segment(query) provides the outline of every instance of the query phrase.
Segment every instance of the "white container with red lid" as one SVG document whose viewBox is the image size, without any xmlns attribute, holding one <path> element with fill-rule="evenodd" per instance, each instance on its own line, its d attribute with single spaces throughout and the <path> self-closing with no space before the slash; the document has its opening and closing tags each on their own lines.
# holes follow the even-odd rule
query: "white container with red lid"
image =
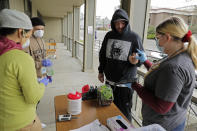
<svg viewBox="0 0 197 131">
<path fill-rule="evenodd" d="M 67 95 L 68 99 L 68 113 L 72 115 L 77 115 L 81 113 L 81 106 L 82 98 L 81 100 L 82 96 L 81 93 L 77 92 L 75 94 L 71 93 L 70 93 Z"/>
</svg>

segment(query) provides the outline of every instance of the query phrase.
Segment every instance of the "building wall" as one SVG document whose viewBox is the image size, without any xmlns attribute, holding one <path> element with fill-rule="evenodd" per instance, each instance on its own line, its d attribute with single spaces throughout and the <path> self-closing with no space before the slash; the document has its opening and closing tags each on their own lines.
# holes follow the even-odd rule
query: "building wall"
<svg viewBox="0 0 197 131">
<path fill-rule="evenodd" d="M 24 0 L 9 0 L 10 8 L 10 9 L 14 9 L 22 12 L 25 12 L 24 5 Z M 32 17 L 36 17 L 37 15 L 37 10 L 36 5 L 35 7 L 33 0 L 32 2 Z"/>
<path fill-rule="evenodd" d="M 34 3 L 34 1 L 32 1 L 32 17 L 37 17 L 37 9 Z"/>
<path fill-rule="evenodd" d="M 43 18 L 43 19 L 46 25 L 45 27 L 45 31 L 44 38 L 47 43 L 49 40 L 50 39 L 55 39 L 56 42 L 62 42 L 62 32 L 63 34 L 62 28 L 63 30 L 62 23 L 62 19 L 60 18 L 44 17 Z M 10 9 L 14 9 L 19 11 L 24 12 L 24 0 L 9 0 L 10 5 Z M 33 1 L 32 2 L 32 17 L 36 17 L 37 15 L 37 11 L 38 11 Z"/>
<path fill-rule="evenodd" d="M 150 25 L 155 26 L 155 27 L 164 20 L 173 15 L 166 13 L 158 13 L 156 14 L 154 13 L 150 15 Z"/>
<path fill-rule="evenodd" d="M 9 0 L 10 8 L 10 9 L 14 9 L 19 11 L 24 12 L 24 0 Z"/>
<path fill-rule="evenodd" d="M 186 23 L 186 24 L 190 24 L 192 22 L 189 22 L 189 19 L 192 19 L 188 17 L 190 16 L 182 15 L 180 15 L 168 13 L 151 13 L 150 16 L 150 21 L 149 25 L 155 26 L 155 27 L 160 23 L 166 19 L 172 16 L 177 16 L 182 18 Z M 197 17 L 195 16 L 193 16 L 192 21 L 193 26 L 195 24 L 197 24 Z"/>
<path fill-rule="evenodd" d="M 62 42 L 62 19 L 60 18 L 44 17 L 43 18 L 43 19 L 46 25 L 45 27 L 45 31 L 44 38 L 47 43 L 49 40 L 50 39 L 54 39 L 57 43 Z"/>
<path fill-rule="evenodd" d="M 192 16 L 192 25 L 197 25 L 197 16 Z"/>
<path fill-rule="evenodd" d="M 189 18 L 189 17 L 185 15 L 174 15 L 172 16 L 177 16 L 182 18 L 186 23 L 187 25 L 189 21 L 188 22 Z"/>
</svg>

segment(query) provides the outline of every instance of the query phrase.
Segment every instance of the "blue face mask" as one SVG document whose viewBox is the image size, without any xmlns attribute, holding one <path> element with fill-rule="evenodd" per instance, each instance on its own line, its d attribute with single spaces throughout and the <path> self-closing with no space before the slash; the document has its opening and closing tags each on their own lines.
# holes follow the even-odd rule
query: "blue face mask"
<svg viewBox="0 0 197 131">
<path fill-rule="evenodd" d="M 164 52 L 164 48 L 159 45 L 159 40 L 156 38 L 155 37 L 156 45 L 160 52 L 161 51 L 163 54 Z"/>
<path fill-rule="evenodd" d="M 23 49 L 29 47 L 30 43 L 30 39 L 27 39 L 27 40 L 22 46 Z"/>
</svg>

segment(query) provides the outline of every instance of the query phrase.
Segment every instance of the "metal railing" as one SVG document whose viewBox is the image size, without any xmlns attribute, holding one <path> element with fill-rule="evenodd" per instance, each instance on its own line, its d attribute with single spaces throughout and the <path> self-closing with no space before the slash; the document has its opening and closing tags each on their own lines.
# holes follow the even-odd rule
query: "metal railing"
<svg viewBox="0 0 197 131">
<path fill-rule="evenodd" d="M 75 46 L 76 58 L 78 58 L 81 62 L 82 63 L 83 63 L 83 59 L 84 55 L 83 57 L 84 44 L 82 42 L 76 41 L 75 42 Z"/>
<path fill-rule="evenodd" d="M 75 51 L 74 52 L 76 53 L 73 55 L 83 63 L 83 52 L 84 46 L 83 42 L 78 41 L 74 41 L 73 43 L 73 39 L 68 37 L 68 36 L 63 35 L 63 39 L 64 45 L 68 48 L 66 49 L 72 52 L 72 47 L 76 47 L 75 48 Z M 100 40 L 95 40 L 94 53 L 98 54 L 98 53 L 100 50 L 102 43 L 102 41 Z M 73 45 L 74 43 L 74 46 Z"/>
<path fill-rule="evenodd" d="M 159 53 L 157 54 L 161 57 L 164 57 L 166 55 L 164 54 L 160 51 L 155 50 L 145 49 L 145 51 L 149 60 L 153 62 L 159 59 L 160 58 L 151 55 L 151 52 Z M 102 40 L 95 40 L 95 44 L 94 49 L 95 53 L 98 54 L 102 45 Z"/>
<path fill-rule="evenodd" d="M 133 105 L 131 111 L 132 109 L 131 113 L 132 111 L 132 116 L 138 126 L 141 127 L 142 125 L 142 117 L 141 113 L 142 101 L 140 97 L 139 97 L 135 91 L 134 90 L 133 99 Z M 140 69 L 138 69 L 137 72 L 137 82 L 143 85 L 144 80 L 145 72 L 144 72 Z"/>
<path fill-rule="evenodd" d="M 83 63 L 83 52 L 84 44 L 82 42 L 78 41 L 73 41 L 73 39 L 68 37 L 69 36 L 64 36 L 66 35 L 62 36 L 64 37 L 63 41 L 64 39 L 64 44 L 67 48 L 67 51 L 68 49 L 71 53 L 72 51 L 72 56 L 73 56 L 80 60 L 81 63 Z"/>
<path fill-rule="evenodd" d="M 193 96 L 192 97 L 192 98 L 189 106 L 187 115 L 186 130 L 188 131 L 196 129 L 197 131 L 197 98 Z M 133 99 L 132 116 L 135 121 L 138 125 L 138 126 L 142 126 L 142 116 L 141 114 L 142 102 L 141 98 L 138 96 L 136 92 L 134 92 Z M 144 69 L 140 68 L 139 68 L 137 72 L 138 83 L 142 84 L 143 86 L 144 79 L 144 75 L 145 77 L 146 71 Z M 197 89 L 193 89 L 196 90 L 197 92 Z"/>
<path fill-rule="evenodd" d="M 100 49 L 102 45 L 102 40 L 95 40 L 95 48 L 98 48 L 100 51 Z"/>
<path fill-rule="evenodd" d="M 73 39 L 68 37 L 67 40 L 67 47 L 68 45 L 67 49 L 72 52 Z"/>
</svg>

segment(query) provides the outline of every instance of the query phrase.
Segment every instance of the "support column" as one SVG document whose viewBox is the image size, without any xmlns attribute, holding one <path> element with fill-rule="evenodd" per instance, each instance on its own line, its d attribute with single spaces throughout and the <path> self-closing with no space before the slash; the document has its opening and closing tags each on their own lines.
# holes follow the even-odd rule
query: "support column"
<svg viewBox="0 0 197 131">
<path fill-rule="evenodd" d="M 64 45 L 67 46 L 68 49 L 67 39 L 68 33 L 67 35 L 68 31 L 67 32 L 68 28 L 67 21 L 68 17 L 67 19 L 68 16 L 65 16 L 64 19 L 64 35 L 63 33 L 64 37 Z"/>
<path fill-rule="evenodd" d="M 79 41 L 80 31 L 80 7 L 73 7 L 73 16 L 74 14 L 73 19 L 73 26 L 74 24 L 73 29 L 73 43 L 72 50 L 73 48 L 72 52 L 72 56 L 75 57 L 76 57 L 78 52 L 79 52 L 79 45 L 74 43 L 76 42 L 74 41 Z"/>
<path fill-rule="evenodd" d="M 93 71 L 93 52 L 95 36 L 95 26 L 96 10 L 96 0 L 85 0 L 85 8 L 83 9 L 85 9 L 84 13 L 85 11 L 84 26 L 84 45 L 83 62 L 83 71 L 85 72 L 89 71 Z"/>
<path fill-rule="evenodd" d="M 71 52 L 72 48 L 72 44 L 71 40 L 73 37 L 73 13 L 69 12 L 68 15 L 68 21 L 67 19 L 68 27 L 68 50 L 70 50 Z"/>
<path fill-rule="evenodd" d="M 125 10 L 126 10 L 128 14 L 130 19 L 130 23 L 131 29 L 135 32 L 142 38 L 142 42 L 145 43 L 146 43 L 147 35 L 148 26 L 149 22 L 149 12 L 150 4 L 151 0 L 122 0 L 121 3 L 121 7 Z"/>
<path fill-rule="evenodd" d="M 64 26 L 65 28 L 64 22 L 64 18 L 61 19 L 62 25 L 62 41 L 64 44 Z"/>
<path fill-rule="evenodd" d="M 69 18 L 68 14 L 70 13 L 67 13 L 67 29 L 66 33 L 67 31 L 66 42 L 67 46 L 67 50 L 69 50 L 69 37 L 68 39 L 69 35 Z"/>
<path fill-rule="evenodd" d="M 147 33 L 149 21 L 149 15 L 150 1 L 152 0 L 121 0 L 121 5 L 124 10 L 127 11 L 129 18 L 131 29 L 131 30 L 135 32 L 142 38 L 142 41 L 145 45 L 147 38 Z M 137 100 L 139 99 L 136 92 L 134 92 L 133 98 L 132 115 L 137 122 L 137 123 L 141 125 L 142 122 L 141 121 L 139 115 L 140 117 L 139 107 L 141 106 L 139 101 Z"/>
</svg>

